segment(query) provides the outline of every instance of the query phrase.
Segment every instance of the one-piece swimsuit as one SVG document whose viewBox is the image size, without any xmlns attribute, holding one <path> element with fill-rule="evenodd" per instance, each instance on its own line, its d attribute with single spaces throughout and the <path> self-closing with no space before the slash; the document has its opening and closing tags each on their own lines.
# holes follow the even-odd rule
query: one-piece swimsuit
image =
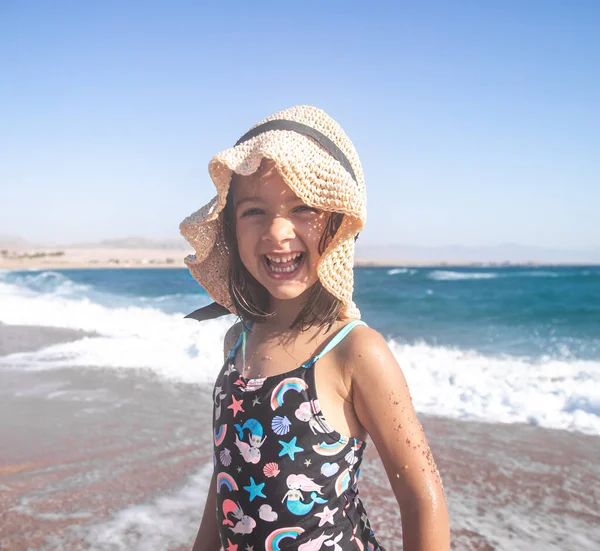
<svg viewBox="0 0 600 551">
<path fill-rule="evenodd" d="M 357 483 L 366 442 L 340 434 L 327 423 L 320 409 L 315 384 L 315 363 L 344 338 L 360 321 L 355 320 L 342 328 L 320 352 L 292 371 L 264 378 L 245 379 L 234 366 L 235 357 L 241 343 L 245 357 L 246 329 L 241 335 L 228 357 L 217 379 L 214 389 L 214 411 L 213 418 L 214 456 L 217 496 L 216 511 L 221 542 L 225 551 L 263 551 L 288 550 L 307 551 L 383 550 L 371 529 L 365 509 L 359 497 Z"/>
</svg>

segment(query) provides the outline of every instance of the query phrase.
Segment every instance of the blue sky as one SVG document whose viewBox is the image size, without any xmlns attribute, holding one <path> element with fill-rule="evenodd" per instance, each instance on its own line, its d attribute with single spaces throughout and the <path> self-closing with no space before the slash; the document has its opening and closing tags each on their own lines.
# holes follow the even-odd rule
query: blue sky
<svg viewBox="0 0 600 551">
<path fill-rule="evenodd" d="M 178 238 L 178 222 L 214 195 L 206 165 L 213 154 L 232 145 L 249 127 L 274 111 L 299 104 L 313 104 L 326 110 L 345 128 L 359 151 L 367 179 L 369 219 L 361 244 L 465 245 L 480 246 L 506 242 L 573 249 L 600 247 L 600 1 L 377 2 L 199 2 L 108 2 L 0 2 L 0 234 L 16 234 L 35 242 L 66 243 L 134 235 L 160 239 Z"/>
</svg>

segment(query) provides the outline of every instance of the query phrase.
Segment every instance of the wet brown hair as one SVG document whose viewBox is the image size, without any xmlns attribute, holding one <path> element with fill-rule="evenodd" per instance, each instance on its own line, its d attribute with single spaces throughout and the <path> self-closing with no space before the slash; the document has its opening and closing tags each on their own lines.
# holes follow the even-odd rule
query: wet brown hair
<svg viewBox="0 0 600 551">
<path fill-rule="evenodd" d="M 233 189 L 236 179 L 234 173 L 222 217 L 223 222 L 222 229 L 224 238 L 229 254 L 228 286 L 235 308 L 241 320 L 262 323 L 274 314 L 268 311 L 269 293 L 248 271 L 241 260 L 237 244 L 235 211 L 233 201 Z M 331 328 L 334 322 L 339 319 L 342 306 L 342 302 L 325 289 L 319 280 L 311 288 L 303 307 L 289 329 L 296 329 L 305 330 L 314 325 Z M 344 215 L 339 213 L 331 213 L 319 242 L 318 251 L 321 256 L 331 240 L 335 235 L 341 224 Z"/>
</svg>

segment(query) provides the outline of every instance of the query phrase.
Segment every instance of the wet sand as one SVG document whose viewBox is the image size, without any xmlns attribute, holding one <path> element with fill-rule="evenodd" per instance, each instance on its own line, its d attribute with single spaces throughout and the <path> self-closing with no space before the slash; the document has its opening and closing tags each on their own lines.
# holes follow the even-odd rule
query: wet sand
<svg viewBox="0 0 600 551">
<path fill-rule="evenodd" d="M 29 352 L 37 350 L 43 347 L 66 342 L 70 342 L 88 336 L 93 336 L 93 333 L 78 330 L 50 327 L 7 325 L 0 322 L 0 356 L 22 352 Z"/>
<path fill-rule="evenodd" d="M 67 369 L 21 373 L 4 366 L 0 370 L 0 550 L 189 550 L 201 517 L 212 460 L 210 415 L 211 388 L 162 380 L 143 370 Z M 453 550 L 595 550 L 600 548 L 600 493 L 600 438 L 524 425 L 500 425 L 421 416 L 443 479 L 451 515 Z M 373 444 L 369 443 L 361 474 L 360 490 L 374 529 L 389 551 L 401 550 L 400 516 Z M 21 330 L 39 337 L 38 344 L 44 342 L 43 329 L 30 328 Z"/>
</svg>

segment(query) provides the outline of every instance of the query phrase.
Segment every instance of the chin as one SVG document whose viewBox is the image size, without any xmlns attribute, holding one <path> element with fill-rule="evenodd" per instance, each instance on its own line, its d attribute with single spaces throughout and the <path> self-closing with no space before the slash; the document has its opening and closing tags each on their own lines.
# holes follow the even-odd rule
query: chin
<svg viewBox="0 0 600 551">
<path fill-rule="evenodd" d="M 297 299 L 304 295 L 308 290 L 309 288 L 306 287 L 302 289 L 271 289 L 267 287 L 266 288 L 269 293 L 274 299 L 281 300 L 292 300 Z"/>
</svg>

